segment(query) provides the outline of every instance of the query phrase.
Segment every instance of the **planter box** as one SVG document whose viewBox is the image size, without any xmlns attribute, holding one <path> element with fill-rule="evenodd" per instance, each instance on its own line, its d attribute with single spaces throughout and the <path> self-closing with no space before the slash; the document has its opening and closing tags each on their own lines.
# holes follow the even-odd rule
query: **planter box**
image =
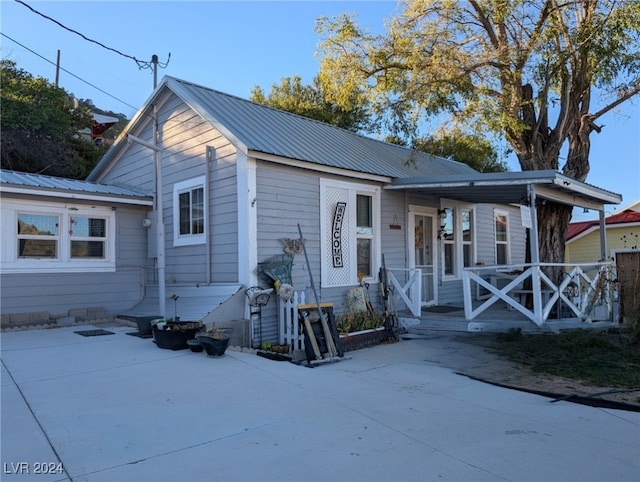
<svg viewBox="0 0 640 482">
<path fill-rule="evenodd" d="M 153 336 L 157 346 L 164 349 L 179 350 L 188 348 L 187 341 L 193 339 L 196 333 L 201 330 L 201 326 L 187 329 L 180 329 L 160 330 L 154 325 L 152 329 Z M 178 322 L 170 322 L 174 325 L 178 324 Z"/>
<path fill-rule="evenodd" d="M 383 327 L 372 330 L 368 330 L 341 335 L 340 336 L 340 341 L 344 352 L 353 351 L 373 346 L 387 341 L 391 338 L 389 332 Z"/>
</svg>

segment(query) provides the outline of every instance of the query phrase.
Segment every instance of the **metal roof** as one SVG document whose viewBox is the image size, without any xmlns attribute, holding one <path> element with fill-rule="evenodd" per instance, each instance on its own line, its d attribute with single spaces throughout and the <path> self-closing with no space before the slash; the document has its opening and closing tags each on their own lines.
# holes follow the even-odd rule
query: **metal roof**
<svg viewBox="0 0 640 482">
<path fill-rule="evenodd" d="M 276 109 L 173 77 L 166 76 L 126 129 L 131 130 L 146 108 L 167 89 L 171 91 L 225 136 L 241 151 L 259 157 L 260 153 L 286 159 L 306 162 L 329 167 L 391 178 L 472 173 L 477 172 L 466 164 L 437 157 L 428 154 L 363 136 L 335 126 Z M 117 145 L 102 160 L 88 178 L 95 179 L 111 160 L 116 158 Z"/>
<path fill-rule="evenodd" d="M 538 197 L 582 207 L 595 207 L 604 204 L 619 204 L 622 199 L 620 195 L 576 180 L 552 170 L 538 170 L 534 171 L 489 173 L 477 173 L 470 175 L 462 175 L 396 179 L 384 189 L 420 191 L 442 198 L 448 198 L 473 203 L 525 203 L 529 197 L 529 186 L 534 188 Z"/>
<path fill-rule="evenodd" d="M 150 194 L 134 187 L 109 185 L 79 180 L 5 170 L 0 170 L 0 192 L 30 192 L 35 194 L 55 196 L 64 196 L 63 193 L 72 194 L 78 198 L 113 197 L 131 200 L 139 200 L 140 204 L 149 204 L 151 198 Z"/>
</svg>

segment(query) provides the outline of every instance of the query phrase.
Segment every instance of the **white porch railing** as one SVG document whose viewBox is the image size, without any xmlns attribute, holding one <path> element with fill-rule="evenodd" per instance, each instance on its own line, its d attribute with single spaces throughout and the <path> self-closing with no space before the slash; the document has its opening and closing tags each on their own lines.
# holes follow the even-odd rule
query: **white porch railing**
<svg viewBox="0 0 640 482">
<path fill-rule="evenodd" d="M 565 264 L 546 263 L 473 267 L 465 268 L 463 272 L 463 283 L 465 318 L 469 320 L 474 318 L 498 301 L 502 300 L 510 307 L 518 311 L 540 327 L 545 323 L 557 302 L 560 308 L 563 304 L 581 321 L 591 322 L 594 317 L 592 313 L 597 305 L 606 307 L 608 320 L 612 318 L 612 295 L 613 265 L 610 261 L 601 263 Z M 472 282 L 489 292 L 489 298 L 478 306 L 473 308 Z M 543 268 L 561 268 L 566 273 L 563 280 L 557 287 L 544 272 Z M 495 279 L 507 279 L 506 285 L 502 289 L 489 281 Z M 533 298 L 533 310 L 524 305 L 528 294 Z M 531 288 L 527 290 L 523 289 L 524 282 L 531 277 Z"/>
<path fill-rule="evenodd" d="M 288 301 L 283 301 L 278 296 L 278 307 L 279 339 L 279 344 L 288 346 L 290 351 L 304 350 L 304 334 L 300 331 L 300 327 L 298 317 L 298 305 L 303 305 L 306 301 L 304 292 L 294 292 L 293 298 Z"/>
<path fill-rule="evenodd" d="M 393 293 L 398 295 L 414 316 L 421 316 L 422 294 L 422 270 L 418 269 L 413 269 L 387 268 L 387 272 L 388 278 L 393 286 Z M 402 285 L 397 276 L 393 272 L 402 272 Z"/>
</svg>

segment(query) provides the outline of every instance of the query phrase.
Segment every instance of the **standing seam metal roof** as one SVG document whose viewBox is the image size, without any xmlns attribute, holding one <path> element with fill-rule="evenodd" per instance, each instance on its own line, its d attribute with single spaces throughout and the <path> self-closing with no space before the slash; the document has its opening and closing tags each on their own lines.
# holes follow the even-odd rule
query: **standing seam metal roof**
<svg viewBox="0 0 640 482">
<path fill-rule="evenodd" d="M 465 164 L 437 157 L 421 152 L 369 138 L 338 127 L 269 107 L 182 80 L 168 76 L 163 79 L 163 83 L 205 118 L 213 118 L 249 150 L 332 167 L 395 178 L 476 173 L 472 168 Z"/>
<path fill-rule="evenodd" d="M 102 184 L 85 181 L 43 175 L 18 172 L 6 170 L 0 170 L 0 183 L 3 185 L 9 185 L 38 188 L 46 189 L 70 191 L 104 195 L 135 197 L 143 198 L 150 197 L 150 194 L 136 188 Z"/>
</svg>

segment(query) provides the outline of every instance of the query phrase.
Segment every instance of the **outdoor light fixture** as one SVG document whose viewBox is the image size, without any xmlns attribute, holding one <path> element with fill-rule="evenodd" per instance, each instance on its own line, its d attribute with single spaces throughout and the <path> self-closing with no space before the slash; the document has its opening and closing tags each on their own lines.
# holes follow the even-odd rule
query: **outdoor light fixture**
<svg viewBox="0 0 640 482">
<path fill-rule="evenodd" d="M 445 209 L 438 209 L 439 225 L 438 239 L 442 239 L 443 236 L 445 231 L 446 226 L 447 210 Z"/>
</svg>

